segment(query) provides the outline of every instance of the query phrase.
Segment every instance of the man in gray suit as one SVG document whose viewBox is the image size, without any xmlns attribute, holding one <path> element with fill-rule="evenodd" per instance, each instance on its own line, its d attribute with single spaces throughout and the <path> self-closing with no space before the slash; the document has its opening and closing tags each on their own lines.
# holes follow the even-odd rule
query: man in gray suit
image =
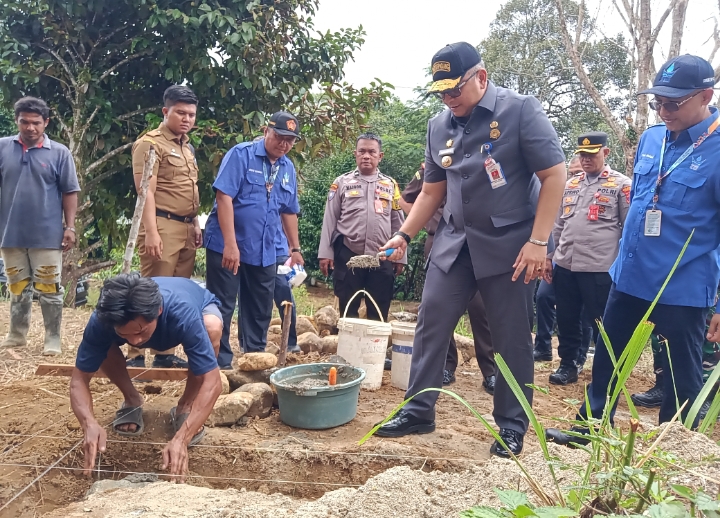
<svg viewBox="0 0 720 518">
<path fill-rule="evenodd" d="M 533 355 L 531 333 L 533 314 L 532 299 L 535 279 L 543 274 L 548 240 L 561 201 L 565 180 L 564 155 L 553 127 L 536 99 L 496 86 L 490 81 L 477 50 L 470 44 L 462 42 L 443 47 L 432 59 L 433 84 L 429 92 L 437 94 L 449 109 L 430 121 L 428 126 L 425 179 L 423 188 L 403 226 L 381 249 L 396 248 L 388 260 L 396 260 L 404 254 L 410 239 L 429 221 L 447 195 L 447 200 L 431 253 L 414 342 L 408 398 L 429 387 L 441 387 L 449 336 L 476 289 L 484 301 L 495 350 L 505 360 L 528 400 L 532 402 L 532 390 L 525 385 L 533 382 Z M 504 446 L 496 441 L 490 452 L 503 457 L 521 453 L 528 420 L 505 380 L 499 375 L 495 385 L 493 418 L 499 427 Z M 429 433 L 435 430 L 434 407 L 438 393 L 431 391 L 416 397 L 377 432 L 380 436 L 397 437 L 413 433 Z"/>
</svg>

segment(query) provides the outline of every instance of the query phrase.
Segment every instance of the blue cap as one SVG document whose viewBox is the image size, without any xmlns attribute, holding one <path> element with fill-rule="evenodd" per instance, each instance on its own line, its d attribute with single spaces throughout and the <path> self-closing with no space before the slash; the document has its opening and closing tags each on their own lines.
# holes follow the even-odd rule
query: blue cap
<svg viewBox="0 0 720 518">
<path fill-rule="evenodd" d="M 665 63 L 655 77 L 652 88 L 642 91 L 637 95 L 652 94 L 670 98 L 680 98 L 699 90 L 713 88 L 715 83 L 714 70 L 711 64 L 701 57 L 686 54 L 677 57 Z"/>
</svg>

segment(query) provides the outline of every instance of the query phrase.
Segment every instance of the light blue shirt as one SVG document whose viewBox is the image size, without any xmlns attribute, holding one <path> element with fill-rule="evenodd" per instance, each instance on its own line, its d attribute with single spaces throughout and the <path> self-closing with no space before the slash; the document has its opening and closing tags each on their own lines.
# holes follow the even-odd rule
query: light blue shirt
<svg viewBox="0 0 720 518">
<path fill-rule="evenodd" d="M 222 162 L 213 189 L 231 197 L 233 202 L 235 235 L 240 254 L 240 262 L 251 265 L 267 267 L 276 263 L 276 242 L 277 234 L 282 232 L 280 213 L 297 214 L 299 211 L 296 175 L 295 169 L 291 161 L 285 156 L 277 159 L 280 167 L 268 201 L 264 170 L 269 176 L 271 168 L 264 145 L 264 139 L 256 142 L 238 144 L 227 153 Z M 215 203 L 206 223 L 205 238 L 205 248 L 222 254 L 224 247 L 224 242 L 217 215 L 217 203 Z"/>
<path fill-rule="evenodd" d="M 718 115 L 717 108 L 710 108 L 712 114 L 700 123 L 680 133 L 675 141 L 670 141 L 670 133 L 663 124 L 648 128 L 641 137 L 636 154 L 630 207 L 623 231 L 619 253 L 610 271 L 617 290 L 648 301 L 653 300 L 671 269 L 691 231 L 695 231 L 681 262 L 659 300 L 660 304 L 697 307 L 714 306 L 720 272 L 717 249 L 720 245 L 720 133 L 716 130 L 662 181 L 657 208 L 662 211 L 660 236 L 656 237 L 644 236 L 646 212 L 652 208 L 660 164 L 660 156 L 663 138 L 667 139 L 662 167 L 664 173 L 709 127 Z"/>
</svg>

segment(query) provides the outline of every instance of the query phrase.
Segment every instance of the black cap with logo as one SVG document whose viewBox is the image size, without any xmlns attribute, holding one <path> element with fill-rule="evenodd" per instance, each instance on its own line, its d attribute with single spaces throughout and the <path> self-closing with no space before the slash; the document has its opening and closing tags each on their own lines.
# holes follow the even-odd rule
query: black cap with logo
<svg viewBox="0 0 720 518">
<path fill-rule="evenodd" d="M 673 99 L 681 98 L 698 90 L 713 88 L 715 83 L 713 66 L 706 60 L 697 56 L 686 54 L 672 59 L 664 64 L 656 76 L 652 88 L 642 91 L 637 95 L 652 94 Z"/>
<path fill-rule="evenodd" d="M 299 123 L 295 116 L 288 112 L 280 111 L 272 115 L 268 123 L 268 127 L 272 128 L 277 134 L 285 136 L 292 136 L 299 137 Z"/>
<path fill-rule="evenodd" d="M 433 82 L 428 92 L 429 93 L 446 91 L 456 87 L 460 82 L 465 73 L 473 67 L 481 62 L 481 56 L 475 47 L 466 42 L 459 42 L 446 46 L 435 54 L 432 59 L 431 66 Z"/>
<path fill-rule="evenodd" d="M 575 151 L 575 153 L 588 153 L 595 154 L 599 152 L 603 147 L 607 145 L 608 135 L 603 132 L 589 132 L 578 136 L 578 147 Z"/>
</svg>

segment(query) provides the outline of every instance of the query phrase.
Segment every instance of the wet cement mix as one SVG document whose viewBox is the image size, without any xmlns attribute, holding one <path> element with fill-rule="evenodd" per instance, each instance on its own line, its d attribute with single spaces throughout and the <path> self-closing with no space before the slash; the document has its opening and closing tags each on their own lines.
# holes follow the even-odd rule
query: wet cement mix
<svg viewBox="0 0 720 518">
<path fill-rule="evenodd" d="M 82 477 L 82 431 L 69 406 L 68 378 L 32 377 L 38 363 L 48 363 L 41 355 L 43 338 L 39 307 L 35 307 L 27 347 L 0 350 L 0 508 L 0 517 L 73 516 L 100 517 L 140 516 L 225 517 L 362 517 L 393 513 L 398 516 L 445 517 L 472 505 L 495 502 L 493 487 L 523 487 L 512 462 L 488 458 L 492 436 L 461 404 L 442 394 L 437 403 L 437 432 L 392 439 L 373 438 L 360 447 L 358 441 L 401 402 L 404 392 L 390 386 L 390 372 L 385 372 L 382 387 L 376 391 L 361 391 L 357 417 L 345 425 L 327 430 L 297 430 L 283 424 L 276 408 L 267 420 L 254 418 L 230 428 L 208 428 L 204 442 L 190 450 L 190 476 L 185 485 L 168 484 L 162 470 L 161 450 L 172 435 L 169 411 L 183 392 L 182 382 L 158 382 L 136 385 L 146 400 L 144 407 L 145 432 L 138 438 L 125 438 L 108 431 L 107 451 L 98 458 L 98 465 L 91 478 Z M 576 411 L 571 401 L 580 399 L 590 378 L 589 369 L 580 374 L 580 383 L 565 387 L 547 384 L 547 376 L 560 364 L 558 360 L 536 364 L 536 384 L 549 389 L 548 395 L 536 391 L 533 406 L 545 426 L 557 425 L 555 418 L 571 419 Z M 492 398 L 482 390 L 483 377 L 474 358 L 457 367 L 457 382 L 450 387 L 492 423 Z M 51 362 L 72 364 L 90 310 L 66 308 L 63 321 L 63 354 Z M 101 424 L 109 424 L 122 401 L 119 391 L 105 379 L 91 381 L 95 414 Z M 678 445 L 678 456 L 692 462 L 706 458 L 715 444 L 705 438 L 700 443 L 697 434 L 673 430 L 672 443 Z M 161 481 L 138 488 L 117 488 L 84 498 L 95 481 L 106 483 L 122 479 L 133 473 L 156 473 Z M 547 469 L 536 438 L 530 431 L 526 438 L 523 460 L 535 474 Z M 653 385 L 652 361 L 648 355 L 630 381 L 629 392 L 645 391 Z M 289 365 L 329 360 L 318 354 L 290 355 Z M 657 423 L 657 411 L 638 408 L 644 427 Z M 0 336 L 7 332 L 9 305 L 0 302 Z M 616 423 L 627 428 L 629 412 L 622 401 L 616 416 Z M 580 454 L 563 448 L 556 451 L 559 456 Z M 55 462 L 55 468 L 42 475 Z"/>
</svg>

